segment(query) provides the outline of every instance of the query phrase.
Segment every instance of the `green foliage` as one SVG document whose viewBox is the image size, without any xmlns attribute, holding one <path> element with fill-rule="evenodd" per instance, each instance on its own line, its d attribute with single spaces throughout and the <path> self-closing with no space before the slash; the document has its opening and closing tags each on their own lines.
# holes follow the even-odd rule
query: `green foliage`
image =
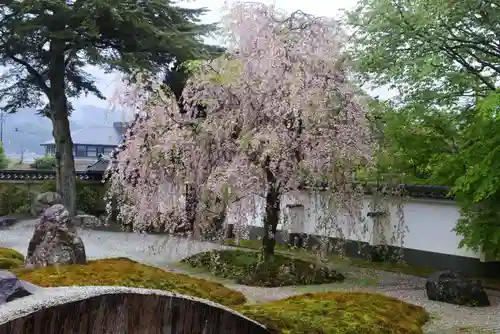
<svg viewBox="0 0 500 334">
<path fill-rule="evenodd" d="M 35 196 L 35 194 L 29 191 L 30 190 L 26 187 L 15 184 L 4 183 L 0 185 L 0 216 L 21 213 L 26 214 L 30 212 L 31 204 Z"/>
<path fill-rule="evenodd" d="M 54 181 L 46 181 L 42 183 L 33 185 L 8 183 L 0 184 L 0 215 L 19 214 L 30 214 L 32 204 L 38 193 L 49 192 L 56 192 L 56 185 Z M 97 216 L 99 216 L 106 213 L 104 197 L 106 189 L 103 184 L 89 184 L 78 180 L 76 193 L 77 203 L 77 210 Z"/>
<path fill-rule="evenodd" d="M 0 142 L 0 169 L 4 169 L 8 167 L 9 165 L 9 160 L 6 155 L 5 152 L 5 150 L 2 142 Z"/>
<path fill-rule="evenodd" d="M 66 92 L 59 92 L 70 97 L 77 97 L 84 93 L 92 93 L 101 98 L 105 98 L 94 83 L 94 79 L 82 69 L 86 65 L 98 65 L 107 71 L 116 70 L 130 74 L 135 68 L 155 72 L 165 68 L 175 59 L 199 59 L 211 54 L 214 48 L 203 44 L 199 38 L 213 30 L 216 26 L 200 24 L 198 18 L 206 11 L 202 9 L 190 9 L 173 6 L 170 1 L 164 0 L 149 1 L 140 6 L 133 0 L 79 1 L 69 4 L 64 1 L 43 0 L 37 1 L 19 1 L 11 0 L 3 3 L 0 13 L 0 24 L 4 32 L 0 52 L 3 66 L 8 65 L 9 74 L 1 81 L 7 85 L 0 92 L 0 97 L 6 104 L 3 109 L 8 112 L 14 112 L 21 107 L 45 107 L 45 112 L 51 112 L 42 103 L 41 95 L 46 95 L 50 99 L 54 98 L 51 91 L 56 85 L 47 85 L 46 80 L 55 80 L 55 76 L 46 76 L 50 72 L 58 71 L 58 75 L 63 75 L 66 82 Z M 50 43 L 51 49 L 39 48 L 46 43 Z"/>
<path fill-rule="evenodd" d="M 414 106 L 395 108 L 386 107 L 380 118 L 383 122 L 382 135 L 384 140 L 381 154 L 378 157 L 376 168 L 361 175 L 363 179 L 372 180 L 378 172 L 382 181 L 398 177 L 400 182 L 452 186 L 451 193 L 461 206 L 461 217 L 454 230 L 463 237 L 460 246 L 479 252 L 484 250 L 495 256 L 500 257 L 500 211 L 497 206 L 500 196 L 500 156 L 498 148 L 500 144 L 498 113 L 500 102 L 500 94 L 494 91 L 487 98 L 478 100 L 477 105 L 459 113 L 453 113 L 433 108 L 418 108 Z"/>
<path fill-rule="evenodd" d="M 460 154 L 462 161 L 467 162 L 467 167 L 464 173 L 456 179 L 453 190 L 456 198 L 462 206 L 462 216 L 456 227 L 457 233 L 463 237 L 461 244 L 477 251 L 485 250 L 500 259 L 500 209 L 497 204 L 500 199 L 500 109 L 500 91 L 482 100 L 476 106 L 474 115 L 463 132 L 463 144 Z"/>
<path fill-rule="evenodd" d="M 223 250 L 221 251 L 210 251 L 197 254 L 182 260 L 182 262 L 188 264 L 193 267 L 200 267 L 208 270 L 213 274 L 217 276 L 231 279 L 235 279 L 237 283 L 253 286 L 275 287 L 280 286 L 297 285 L 318 284 L 339 282 L 344 280 L 344 276 L 332 269 L 299 259 L 291 258 L 277 254 L 272 258 L 262 263 L 259 259 L 260 252 L 239 250 Z"/>
<path fill-rule="evenodd" d="M 498 62 L 500 52 L 494 36 L 498 30 L 500 7 L 491 3 L 478 0 L 467 1 L 405 0 L 362 0 L 357 9 L 348 12 L 347 20 L 356 31 L 350 52 L 360 76 L 376 85 L 387 85 L 398 90 L 398 96 L 375 107 L 372 116 L 379 121 L 378 127 L 383 144 L 374 170 L 360 171 L 359 178 L 372 179 L 377 175 L 386 178 L 398 178 L 400 182 L 445 185 L 453 187 L 451 193 L 461 206 L 461 218 L 454 229 L 463 239 L 460 245 L 476 251 L 485 251 L 500 258 L 500 211 L 497 207 L 500 185 L 498 108 L 500 100 L 497 89 L 500 73 Z"/>
<path fill-rule="evenodd" d="M 30 167 L 36 169 L 50 170 L 54 170 L 56 167 L 56 160 L 55 156 L 51 155 L 47 155 L 42 157 L 36 158 L 32 164 L 30 164 Z"/>
<path fill-rule="evenodd" d="M 500 54 L 496 40 L 500 15 L 500 6 L 480 0 L 463 1 L 447 0 L 443 1 L 431 0 L 360 0 L 357 9 L 347 12 L 347 21 L 356 32 L 351 45 L 351 55 L 362 77 L 379 86 L 387 85 L 398 90 L 398 100 L 406 104 L 432 106 L 456 106 L 459 101 L 465 97 L 485 96 L 494 89 L 500 74 L 500 70 L 497 65 Z"/>
<path fill-rule="evenodd" d="M 244 303 L 246 299 L 243 294 L 225 287 L 221 284 L 168 271 L 136 262 L 126 258 L 115 258 L 90 261 L 85 265 L 65 265 L 45 267 L 34 269 L 18 269 L 13 271 L 18 278 L 43 287 L 74 286 L 90 286 L 94 285 L 119 286 L 164 290 L 176 293 L 207 299 L 228 306 L 233 306 Z"/>
<path fill-rule="evenodd" d="M 330 334 L 352 334 L 381 333 L 394 334 L 398 333 L 413 334 L 423 334 L 422 326 L 430 318 L 424 308 L 404 302 L 395 298 L 381 295 L 361 292 L 329 292 L 325 293 L 305 294 L 267 303 L 241 306 L 236 309 L 243 314 L 265 325 L 278 333 L 295 334 L 313 333 Z"/>
<path fill-rule="evenodd" d="M 358 178 L 362 181 L 374 181 L 377 176 L 381 182 L 409 183 L 413 184 L 452 185 L 457 177 L 464 172 L 464 164 L 458 154 L 462 140 L 460 125 L 463 121 L 463 116 L 459 114 L 443 111 L 436 108 L 424 108 L 416 105 L 396 108 L 390 102 L 380 103 L 372 108 L 371 117 L 377 121 L 380 148 L 376 158 L 376 164 L 371 169 L 360 171 Z"/>
<path fill-rule="evenodd" d="M 92 215 L 98 216 L 102 215 L 106 213 L 105 203 L 104 196 L 105 198 L 106 187 L 102 184 L 92 184 L 86 183 L 82 181 L 76 181 L 76 199 L 77 211 L 81 211 Z M 47 181 L 42 183 L 38 189 L 41 192 L 56 192 L 56 183 L 53 181 Z"/>
<path fill-rule="evenodd" d="M 39 113 L 52 119 L 54 126 L 53 133 L 58 152 L 71 152 L 71 137 L 68 120 L 72 107 L 70 100 L 91 93 L 102 99 L 106 99 L 95 83 L 95 78 L 83 69 L 86 65 L 98 66 L 107 72 L 115 70 L 120 71 L 133 81 L 138 73 L 154 76 L 165 70 L 176 60 L 199 59 L 209 57 L 214 47 L 203 44 L 202 37 L 212 31 L 216 26 L 200 24 L 198 19 L 206 10 L 183 8 L 175 5 L 169 0 L 155 0 L 138 3 L 134 0 L 67 1 L 57 0 L 23 1 L 6 0 L 0 7 L 0 28 L 2 32 L 2 42 L 0 46 L 0 65 L 6 69 L 0 79 L 0 101 L 4 112 L 13 113 L 24 107 L 37 108 Z M 63 200 L 72 214 L 75 210 L 74 175 L 74 165 L 63 153 L 60 167 L 56 172 L 68 180 L 60 185 Z"/>
</svg>

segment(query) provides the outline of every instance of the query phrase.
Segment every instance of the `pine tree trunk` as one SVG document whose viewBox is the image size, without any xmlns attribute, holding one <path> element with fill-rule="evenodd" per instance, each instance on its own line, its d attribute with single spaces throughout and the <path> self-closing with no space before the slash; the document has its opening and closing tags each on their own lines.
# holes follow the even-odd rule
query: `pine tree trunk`
<svg viewBox="0 0 500 334">
<path fill-rule="evenodd" d="M 53 131 L 55 140 L 56 160 L 56 182 L 57 192 L 61 195 L 64 205 L 73 217 L 76 213 L 76 177 L 74 160 L 73 155 L 73 145 L 71 137 L 68 117 L 63 115 L 68 112 L 55 109 L 52 115 Z"/>
<path fill-rule="evenodd" d="M 68 108 L 68 104 L 66 96 L 65 75 L 65 67 L 64 44 L 61 44 L 56 41 L 51 43 L 50 49 L 51 59 L 49 70 L 50 92 L 49 100 L 50 102 L 50 116 L 53 126 L 53 134 L 55 142 L 56 160 L 56 179 L 57 191 L 62 197 L 63 203 L 73 217 L 76 213 L 76 182 L 75 167 L 73 153 L 73 146 L 70 129 Z"/>
</svg>

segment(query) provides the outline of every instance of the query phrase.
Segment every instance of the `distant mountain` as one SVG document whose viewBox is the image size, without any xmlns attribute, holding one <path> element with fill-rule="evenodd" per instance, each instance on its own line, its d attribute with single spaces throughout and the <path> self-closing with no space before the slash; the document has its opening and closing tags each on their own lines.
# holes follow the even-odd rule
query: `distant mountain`
<svg viewBox="0 0 500 334">
<path fill-rule="evenodd" d="M 30 153 L 43 154 L 45 150 L 39 145 L 42 143 L 52 139 L 52 122 L 47 118 L 36 114 L 35 109 L 20 109 L 17 113 L 6 115 L 3 125 L 3 140 L 5 149 L 7 154 L 12 155 L 20 154 L 23 150 Z M 127 121 L 132 118 L 118 111 L 111 112 L 104 108 L 97 107 L 88 105 L 84 105 L 75 110 L 70 118 L 70 123 L 71 131 L 98 126 L 103 126 L 107 125 L 112 126 L 113 122 L 118 122 Z"/>
</svg>

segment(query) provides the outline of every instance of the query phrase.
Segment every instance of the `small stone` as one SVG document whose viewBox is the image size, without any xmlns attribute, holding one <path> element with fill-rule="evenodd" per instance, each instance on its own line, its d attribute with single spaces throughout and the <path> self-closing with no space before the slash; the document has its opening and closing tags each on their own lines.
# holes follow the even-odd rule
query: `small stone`
<svg viewBox="0 0 500 334">
<path fill-rule="evenodd" d="M 77 236 L 75 227 L 68 212 L 62 204 L 56 204 L 47 209 L 40 218 L 35 228 L 35 231 L 29 244 L 25 262 L 25 266 L 29 268 L 54 265 L 55 264 L 87 264 L 85 250 L 82 240 Z"/>
<path fill-rule="evenodd" d="M 426 284 L 426 292 L 429 299 L 430 300 L 438 301 L 457 305 L 476 306 L 489 306 L 490 302 L 487 295 L 482 286 L 481 282 L 477 280 L 473 280 L 458 272 L 447 270 L 443 270 L 435 273 L 428 277 Z"/>
<path fill-rule="evenodd" d="M 3 216 L 1 217 L 0 218 L 0 228 L 2 228 L 9 227 L 13 225 L 17 222 L 19 221 L 19 219 L 15 217 L 11 216 Z"/>
<path fill-rule="evenodd" d="M 73 224 L 81 228 L 86 228 L 90 229 L 98 227 L 104 224 L 103 223 L 99 218 L 92 215 L 84 214 L 79 214 L 73 218 Z"/>
<path fill-rule="evenodd" d="M 29 296 L 35 293 L 39 287 L 30 283 L 25 282 L 18 279 L 15 275 L 8 271 L 0 270 L 0 305 L 7 303 L 13 300 Z"/>
<path fill-rule="evenodd" d="M 35 200 L 33 206 L 32 210 L 34 215 L 36 216 L 40 216 L 46 209 L 56 204 L 61 204 L 62 200 L 61 196 L 57 193 L 53 192 L 46 192 L 38 195 Z"/>
</svg>

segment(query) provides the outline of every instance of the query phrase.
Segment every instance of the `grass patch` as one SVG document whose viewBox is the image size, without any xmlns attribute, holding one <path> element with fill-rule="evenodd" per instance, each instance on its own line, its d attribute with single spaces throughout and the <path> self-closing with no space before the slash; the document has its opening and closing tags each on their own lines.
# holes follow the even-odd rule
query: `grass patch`
<svg viewBox="0 0 500 334">
<path fill-rule="evenodd" d="M 107 259 L 90 261 L 87 265 L 62 265 L 38 268 L 33 270 L 25 269 L 18 269 L 12 270 L 18 278 L 43 287 L 103 285 L 101 286 L 122 286 L 140 288 L 158 289 L 207 299 L 228 306 L 232 306 L 245 303 L 246 299 L 243 294 L 225 287 L 221 284 L 176 273 L 172 273 L 158 268 L 138 263 L 126 258 Z"/>
<path fill-rule="evenodd" d="M 327 292 L 329 293 L 321 293 L 300 295 L 264 304 L 245 305 L 237 308 L 243 314 L 265 325 L 278 333 L 295 334 L 344 334 L 385 333 L 418 334 L 423 333 L 422 326 L 428 319 L 428 315 L 422 307 L 412 305 L 394 298 L 376 294 L 354 292 L 356 293 Z"/>
<path fill-rule="evenodd" d="M 24 256 L 20 253 L 15 250 L 7 248 L 0 248 L 0 269 L 11 269 L 20 267 L 24 265 Z"/>
<path fill-rule="evenodd" d="M 209 271 L 215 276 L 223 278 L 234 279 L 237 283 L 252 286 L 270 287 L 332 283 L 345 280 L 343 275 L 328 267 L 319 265 L 315 263 L 285 256 L 277 253 L 272 260 L 263 263 L 259 261 L 259 253 L 255 251 L 231 250 L 214 250 L 197 254 L 182 260 L 181 263 L 187 264 L 195 268 L 203 268 Z"/>
</svg>

